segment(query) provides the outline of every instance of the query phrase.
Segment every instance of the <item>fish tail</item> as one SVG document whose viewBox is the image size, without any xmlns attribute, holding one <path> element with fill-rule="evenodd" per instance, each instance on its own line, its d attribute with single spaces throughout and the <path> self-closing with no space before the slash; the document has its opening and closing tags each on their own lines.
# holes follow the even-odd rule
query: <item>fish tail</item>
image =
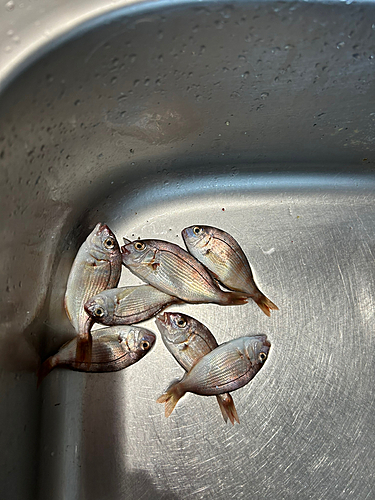
<svg viewBox="0 0 375 500">
<path fill-rule="evenodd" d="M 85 363 L 88 368 L 91 364 L 92 358 L 92 340 L 91 329 L 95 321 L 89 316 L 85 323 L 83 334 L 78 335 L 77 339 L 76 356 L 76 362 L 81 363 Z"/>
<path fill-rule="evenodd" d="M 159 397 L 156 402 L 159 403 L 165 403 L 165 417 L 169 417 L 173 411 L 177 403 L 186 392 L 181 386 L 180 382 L 177 382 L 169 387 L 166 392 Z"/>
<path fill-rule="evenodd" d="M 251 297 L 253 298 L 253 299 L 264 313 L 269 317 L 270 317 L 270 311 L 273 310 L 279 310 L 279 309 L 272 301 L 267 298 L 264 294 L 260 293 L 259 295 Z"/>
<path fill-rule="evenodd" d="M 217 400 L 224 420 L 226 424 L 229 419 L 233 426 L 235 421 L 237 421 L 239 425 L 239 419 L 234 403 L 233 398 L 228 394 L 224 395 L 217 395 Z"/>
<path fill-rule="evenodd" d="M 81 337 L 77 338 L 76 358 L 76 362 L 79 363 L 84 363 L 88 365 L 89 366 L 91 365 L 92 357 L 92 337 L 90 333 L 89 336 L 85 337 Z"/>
<path fill-rule="evenodd" d="M 248 301 L 248 295 L 242 292 L 232 291 L 230 292 L 223 292 L 224 300 L 220 303 L 223 305 L 242 305 L 247 303 Z"/>
<path fill-rule="evenodd" d="M 38 370 L 37 375 L 38 380 L 37 381 L 37 387 L 39 387 L 44 378 L 50 373 L 53 368 L 57 366 L 58 362 L 57 361 L 56 356 L 51 356 L 46 360 L 42 363 Z"/>
</svg>

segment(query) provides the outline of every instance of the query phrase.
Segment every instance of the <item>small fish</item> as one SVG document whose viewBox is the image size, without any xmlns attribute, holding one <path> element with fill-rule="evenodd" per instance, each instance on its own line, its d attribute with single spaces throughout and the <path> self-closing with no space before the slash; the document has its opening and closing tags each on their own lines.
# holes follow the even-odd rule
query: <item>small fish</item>
<svg viewBox="0 0 375 500">
<path fill-rule="evenodd" d="M 155 288 L 150 285 L 141 285 L 113 289 L 104 291 L 90 299 L 85 305 L 85 311 L 92 317 L 94 321 L 108 326 L 117 325 L 134 324 L 149 319 L 171 304 L 181 301 L 175 297 L 166 294 Z"/>
<path fill-rule="evenodd" d="M 90 323 L 86 323 L 88 316 L 84 309 L 84 305 L 88 299 L 106 289 L 116 287 L 119 281 L 121 272 L 121 255 L 118 243 L 113 233 L 106 225 L 99 223 L 81 246 L 73 263 L 68 280 L 64 303 L 67 316 L 78 333 L 77 348 L 77 361 L 90 363 L 91 347 Z"/>
<path fill-rule="evenodd" d="M 186 302 L 195 303 L 214 303 L 222 305 L 239 305 L 247 303 L 247 296 L 239 292 L 225 292 L 220 289 L 204 266 L 188 253 L 177 245 L 160 240 L 136 240 L 127 244 L 121 248 L 123 264 L 134 274 L 151 285 L 168 294 L 179 298 Z"/>
<path fill-rule="evenodd" d="M 218 343 L 208 328 L 197 320 L 187 315 L 179 313 L 166 312 L 157 316 L 156 320 L 156 324 L 161 334 L 162 340 L 169 351 L 180 365 L 188 372 L 202 357 L 218 347 Z M 229 393 L 215 395 L 217 400 L 225 422 L 229 419 L 233 425 L 235 420 L 239 423 L 238 415 L 232 398 Z"/>
<path fill-rule="evenodd" d="M 270 317 L 270 310 L 278 310 L 278 307 L 265 296 L 259 289 L 255 283 L 251 269 L 247 258 L 239 245 L 235 239 L 225 231 L 209 226 L 191 226 L 182 230 L 182 236 L 189 252 L 205 266 L 217 280 L 227 288 L 245 293 L 252 298 L 266 315 Z"/>
<path fill-rule="evenodd" d="M 165 403 L 165 416 L 168 417 L 172 412 L 180 398 L 187 392 L 208 396 L 227 393 L 236 390 L 245 385 L 258 373 L 267 358 L 271 344 L 265 335 L 249 337 L 242 337 L 222 344 L 201 358 L 181 380 L 173 383 L 162 396 L 157 399 L 157 403 Z"/>
<path fill-rule="evenodd" d="M 133 326 L 115 326 L 113 327 L 100 329 L 92 332 L 92 354 L 91 363 L 87 364 L 76 360 L 77 337 L 63 345 L 57 353 L 46 360 L 41 366 L 38 373 L 38 386 L 44 377 L 48 375 L 52 369 L 57 366 L 84 372 L 94 372 L 98 373 L 119 371 L 138 361 L 149 352 L 155 342 L 156 338 L 155 334 L 144 328 Z"/>
</svg>

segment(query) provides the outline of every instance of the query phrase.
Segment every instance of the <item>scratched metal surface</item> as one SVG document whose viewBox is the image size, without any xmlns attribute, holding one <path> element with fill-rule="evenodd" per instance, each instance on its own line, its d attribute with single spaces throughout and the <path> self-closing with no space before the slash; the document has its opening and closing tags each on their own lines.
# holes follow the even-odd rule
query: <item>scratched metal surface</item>
<svg viewBox="0 0 375 500">
<path fill-rule="evenodd" d="M 262 499 L 373 499 L 375 494 L 374 311 L 374 190 L 374 109 L 375 8 L 373 4 L 241 2 L 176 3 L 173 9 L 161 1 L 129 7 L 85 26 L 45 56 L 50 40 L 23 73 L 15 73 L 0 97 L 0 136 L 3 292 L 0 341 L 1 429 L 0 485 L 3 499 L 87 500 L 219 498 Z M 79 246 L 97 221 L 107 222 L 118 237 L 158 237 L 182 244 L 180 230 L 194 223 L 215 225 L 235 236 L 248 256 L 260 287 L 281 309 L 268 318 L 252 303 L 239 307 L 188 305 L 172 307 L 199 318 L 211 329 L 219 342 L 251 333 L 267 333 L 273 346 L 264 368 L 249 385 L 233 393 L 241 425 L 225 426 L 215 399 L 186 394 L 168 420 L 155 400 L 172 380 L 183 373 L 159 339 L 154 350 L 138 364 L 115 374 L 85 374 L 61 370 L 53 371 L 37 392 L 35 372 L 39 362 L 74 335 L 61 304 L 71 263 Z M 124 269 L 120 284 L 135 284 L 139 281 Z M 152 319 L 144 324 L 157 332 Z"/>
</svg>

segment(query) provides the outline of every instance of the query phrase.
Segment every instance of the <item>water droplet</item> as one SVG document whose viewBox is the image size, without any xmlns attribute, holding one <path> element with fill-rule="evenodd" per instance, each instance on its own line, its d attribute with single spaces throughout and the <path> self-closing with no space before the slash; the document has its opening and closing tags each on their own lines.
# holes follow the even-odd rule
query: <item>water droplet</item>
<svg viewBox="0 0 375 500">
<path fill-rule="evenodd" d="M 8 53 L 12 51 L 12 47 L 8 45 L 8 46 L 5 47 L 4 50 L 7 54 Z"/>
<path fill-rule="evenodd" d="M 225 123 L 225 125 L 229 126 L 230 125 L 230 121 L 228 119 Z"/>
<path fill-rule="evenodd" d="M 360 59 L 360 54 L 356 53 L 354 55 L 353 53 L 353 58 L 358 59 Z"/>
<path fill-rule="evenodd" d="M 144 85 L 147 86 L 149 86 L 150 80 L 151 79 L 147 78 L 144 80 Z"/>
<path fill-rule="evenodd" d="M 375 23 L 372 24 L 372 29 L 375 30 Z"/>
<path fill-rule="evenodd" d="M 12 38 L 12 39 L 15 43 L 19 43 L 20 41 L 20 37 L 16 35 L 15 34 Z"/>
<path fill-rule="evenodd" d="M 244 62 L 246 62 L 246 57 L 243 55 L 238 55 L 238 57 L 239 61 Z"/>
<path fill-rule="evenodd" d="M 15 6 L 15 2 L 13 0 L 9 0 L 5 5 L 5 8 L 9 11 L 10 11 L 14 10 Z"/>
<path fill-rule="evenodd" d="M 260 97 L 263 99 L 266 99 L 269 95 L 269 93 L 268 92 L 265 92 L 261 93 Z"/>
<path fill-rule="evenodd" d="M 133 86 L 136 87 L 139 85 L 140 81 L 141 80 L 136 79 L 135 81 L 134 79 Z"/>
<path fill-rule="evenodd" d="M 117 81 L 117 77 L 115 76 L 111 78 L 111 84 L 115 84 Z"/>
<path fill-rule="evenodd" d="M 162 54 L 158 56 L 158 58 L 159 62 L 163 62 L 163 55 Z"/>
<path fill-rule="evenodd" d="M 78 98 L 74 103 L 75 106 L 79 106 L 81 102 Z"/>
<path fill-rule="evenodd" d="M 14 35 L 14 31 L 11 29 L 10 28 L 7 32 L 8 37 L 9 36 L 13 36 Z"/>
<path fill-rule="evenodd" d="M 131 54 L 129 57 L 131 63 L 134 63 L 136 60 L 136 56 L 137 58 L 136 54 Z"/>
<path fill-rule="evenodd" d="M 339 49 L 345 45 L 345 42 L 342 41 L 342 42 L 337 43 L 336 48 Z"/>
</svg>

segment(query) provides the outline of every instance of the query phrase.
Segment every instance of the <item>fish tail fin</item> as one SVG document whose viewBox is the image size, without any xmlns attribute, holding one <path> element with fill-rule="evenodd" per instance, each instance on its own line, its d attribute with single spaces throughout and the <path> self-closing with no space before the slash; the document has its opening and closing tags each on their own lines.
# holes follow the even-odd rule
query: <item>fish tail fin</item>
<svg viewBox="0 0 375 500">
<path fill-rule="evenodd" d="M 243 305 L 247 303 L 248 301 L 248 295 L 242 292 L 232 291 L 230 292 L 223 292 L 225 298 L 223 302 L 220 302 L 224 305 Z"/>
<path fill-rule="evenodd" d="M 56 356 L 51 356 L 46 360 L 42 363 L 38 370 L 37 375 L 38 380 L 37 381 L 37 387 L 39 387 L 44 378 L 50 373 L 53 368 L 57 366 L 58 363 L 56 359 Z"/>
<path fill-rule="evenodd" d="M 76 357 L 76 362 L 80 363 L 84 363 L 90 366 L 92 359 L 92 337 L 90 333 L 87 337 L 81 337 L 81 336 L 77 338 Z"/>
<path fill-rule="evenodd" d="M 78 335 L 77 339 L 76 356 L 76 362 L 81 363 L 86 363 L 88 368 L 91 364 L 92 358 L 92 340 L 91 329 L 95 321 L 90 317 L 88 317 L 85 323 L 83 334 Z"/>
<path fill-rule="evenodd" d="M 252 297 L 253 299 L 264 313 L 269 317 L 270 317 L 270 311 L 273 310 L 279 310 L 279 308 L 270 300 L 263 294 L 260 293 L 260 294 L 254 297 Z"/>
<path fill-rule="evenodd" d="M 233 399 L 230 394 L 225 394 L 221 395 L 217 395 L 217 400 L 224 420 L 226 424 L 229 419 L 233 426 L 236 420 L 240 424 L 239 419 L 234 403 Z"/>
<path fill-rule="evenodd" d="M 166 392 L 157 399 L 157 403 L 165 403 L 165 417 L 169 417 L 173 411 L 177 403 L 186 392 L 181 386 L 180 382 L 176 382 L 169 387 Z"/>
</svg>

